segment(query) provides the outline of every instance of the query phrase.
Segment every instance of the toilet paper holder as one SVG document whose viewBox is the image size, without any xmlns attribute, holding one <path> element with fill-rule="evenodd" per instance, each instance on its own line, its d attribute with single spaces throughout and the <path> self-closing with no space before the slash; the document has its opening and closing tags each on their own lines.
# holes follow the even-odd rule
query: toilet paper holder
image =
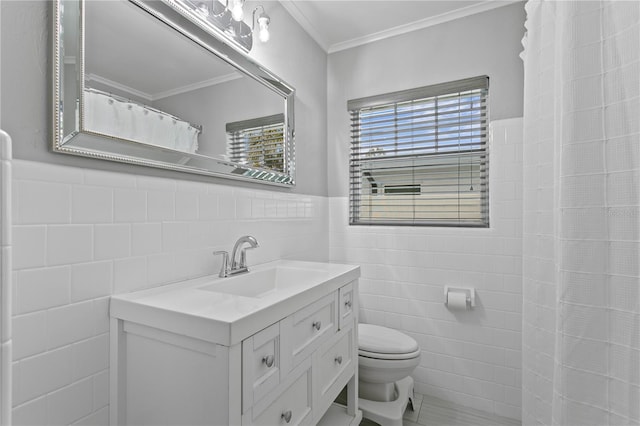
<svg viewBox="0 0 640 426">
<path fill-rule="evenodd" d="M 476 295 L 475 288 L 471 287 L 457 287 L 445 285 L 444 290 L 444 301 L 445 305 L 448 305 L 449 293 L 464 293 L 466 296 L 466 300 L 467 308 L 472 308 L 476 305 L 475 301 Z"/>
</svg>

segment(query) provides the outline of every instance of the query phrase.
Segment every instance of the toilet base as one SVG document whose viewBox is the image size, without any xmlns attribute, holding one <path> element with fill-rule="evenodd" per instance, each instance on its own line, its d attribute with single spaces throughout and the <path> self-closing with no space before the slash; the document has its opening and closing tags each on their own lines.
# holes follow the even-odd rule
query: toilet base
<svg viewBox="0 0 640 426">
<path fill-rule="evenodd" d="M 388 402 L 396 400 L 398 398 L 397 389 L 395 382 L 387 383 L 371 383 L 360 380 L 358 387 L 358 393 L 360 398 L 372 401 L 383 402 Z"/>
<path fill-rule="evenodd" d="M 408 403 L 411 402 L 413 409 L 414 389 L 414 380 L 409 376 L 396 382 L 395 385 L 398 397 L 393 401 L 385 402 L 373 401 L 362 398 L 358 398 L 358 408 L 363 412 L 363 417 L 371 420 L 383 426 L 402 426 L 402 419 Z"/>
</svg>

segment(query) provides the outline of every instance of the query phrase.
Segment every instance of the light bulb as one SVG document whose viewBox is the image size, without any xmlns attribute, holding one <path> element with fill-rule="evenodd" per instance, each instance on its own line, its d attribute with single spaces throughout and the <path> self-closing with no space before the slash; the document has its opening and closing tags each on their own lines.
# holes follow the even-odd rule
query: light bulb
<svg viewBox="0 0 640 426">
<path fill-rule="evenodd" d="M 270 38 L 270 34 L 268 30 L 268 29 L 264 28 L 266 29 L 261 29 L 259 32 L 259 40 L 263 43 L 264 43 L 268 42 Z"/>
<path fill-rule="evenodd" d="M 209 15 L 209 9 L 206 3 L 202 2 L 199 2 L 197 5 L 197 10 L 204 15 L 207 16 Z"/>
<path fill-rule="evenodd" d="M 264 43 L 268 41 L 270 37 L 269 31 L 268 29 L 269 23 L 269 19 L 266 15 L 261 15 L 258 19 L 259 31 L 258 36 L 259 34 L 259 40 Z"/>
<path fill-rule="evenodd" d="M 232 14 L 232 18 L 236 21 L 242 21 L 244 18 L 243 1 L 241 0 L 233 0 L 233 5 L 231 10 Z"/>
</svg>

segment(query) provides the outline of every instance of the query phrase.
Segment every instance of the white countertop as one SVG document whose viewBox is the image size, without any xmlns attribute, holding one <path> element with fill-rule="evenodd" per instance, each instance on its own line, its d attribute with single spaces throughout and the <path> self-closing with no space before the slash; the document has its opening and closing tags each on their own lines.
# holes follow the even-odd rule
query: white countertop
<svg viewBox="0 0 640 426">
<path fill-rule="evenodd" d="M 360 266 L 340 264 L 281 260 L 252 267 L 250 272 L 234 277 L 220 278 L 216 275 L 203 277 L 127 294 L 115 295 L 111 297 L 110 313 L 111 317 L 144 325 L 226 346 L 231 346 L 237 343 L 344 285 L 360 277 Z M 259 272 L 278 267 L 309 270 L 308 278 L 303 280 L 298 284 L 271 291 L 257 297 L 250 297 L 214 291 L 217 285 L 229 288 L 237 281 L 245 281 L 252 278 L 252 274 L 258 276 Z"/>
</svg>

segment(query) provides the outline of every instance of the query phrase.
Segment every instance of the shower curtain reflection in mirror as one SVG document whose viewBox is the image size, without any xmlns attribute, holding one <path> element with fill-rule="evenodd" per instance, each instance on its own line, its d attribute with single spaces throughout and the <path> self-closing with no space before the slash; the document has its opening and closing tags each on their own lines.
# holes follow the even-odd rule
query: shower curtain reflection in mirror
<svg viewBox="0 0 640 426">
<path fill-rule="evenodd" d="M 198 148 L 198 137 L 201 131 L 190 123 L 156 109 L 94 89 L 85 89 L 84 96 L 85 105 L 84 112 L 84 124 L 86 130 L 109 135 L 115 137 L 191 153 L 195 153 Z"/>
</svg>

